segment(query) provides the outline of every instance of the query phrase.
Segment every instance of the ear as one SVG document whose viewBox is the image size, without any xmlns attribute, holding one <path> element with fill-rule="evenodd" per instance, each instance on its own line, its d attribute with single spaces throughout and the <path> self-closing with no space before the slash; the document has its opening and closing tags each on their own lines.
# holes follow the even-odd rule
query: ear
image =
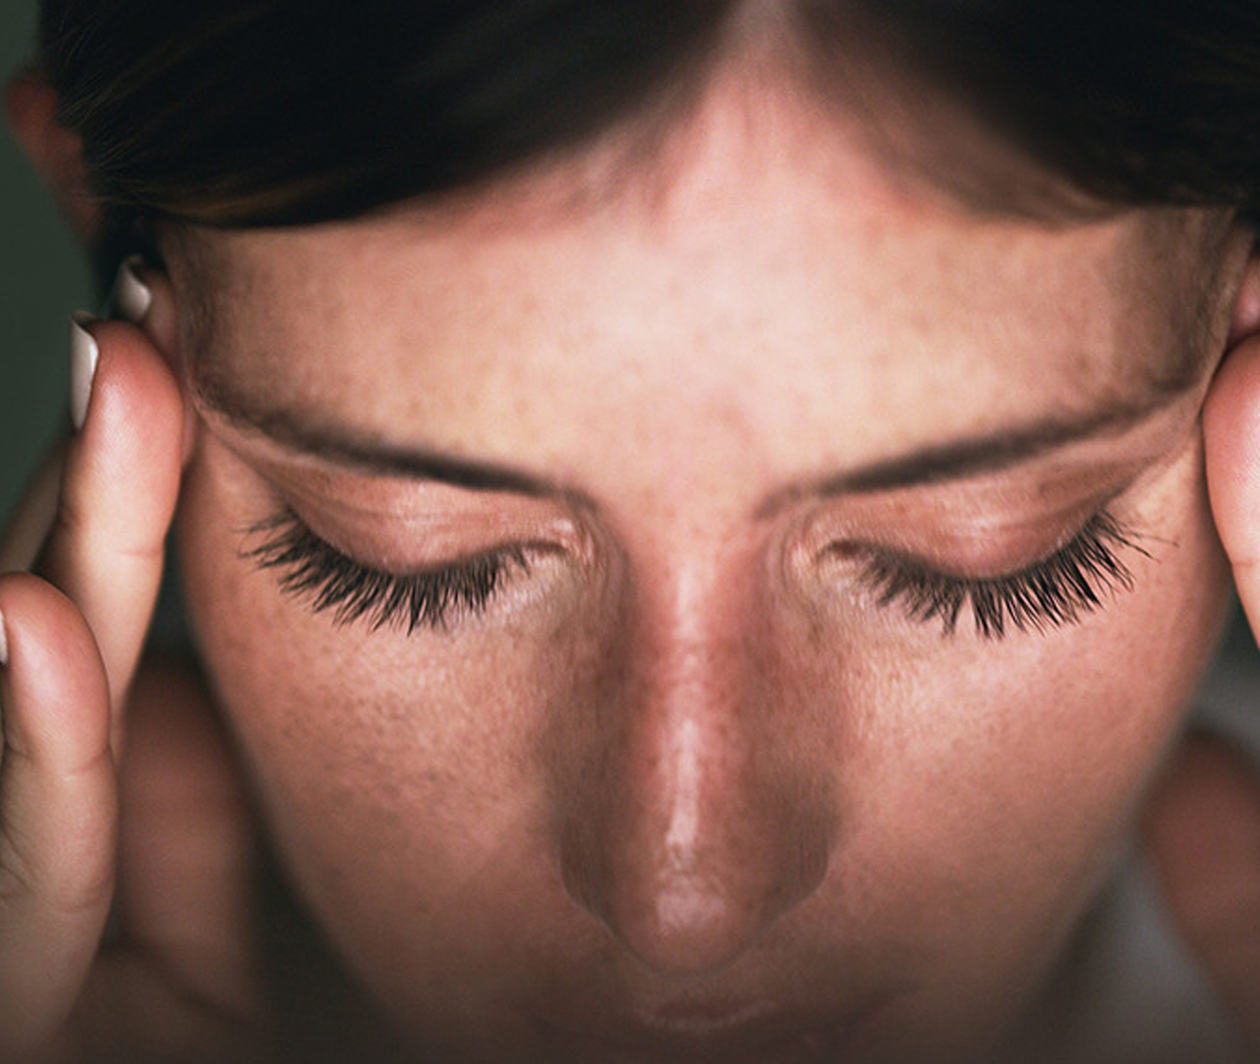
<svg viewBox="0 0 1260 1064">
<path fill-rule="evenodd" d="M 92 246 L 100 230 L 103 211 L 87 185 L 80 136 L 56 122 L 57 92 L 40 74 L 30 71 L 17 73 L 7 86 L 4 97 L 5 115 L 15 138 L 44 181 L 83 246 Z"/>
<path fill-rule="evenodd" d="M 1257 242 L 1247 266 L 1242 285 L 1236 299 L 1231 324 L 1228 343 L 1230 348 L 1243 340 L 1260 334 L 1260 236 Z"/>
</svg>

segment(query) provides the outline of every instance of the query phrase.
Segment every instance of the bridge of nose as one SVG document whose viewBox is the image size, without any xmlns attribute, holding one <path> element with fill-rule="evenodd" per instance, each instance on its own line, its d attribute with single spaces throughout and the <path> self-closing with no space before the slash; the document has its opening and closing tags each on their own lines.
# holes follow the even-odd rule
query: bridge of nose
<svg viewBox="0 0 1260 1064">
<path fill-rule="evenodd" d="M 606 678 L 592 738 L 555 764 L 564 807 L 559 810 L 562 869 L 570 894 L 603 921 L 624 945 L 653 967 L 674 971 L 703 970 L 725 964 L 757 940 L 762 930 L 813 891 L 826 871 L 829 830 L 824 787 L 809 778 L 814 765 L 797 747 L 804 739 L 782 725 L 793 717 L 792 708 L 774 704 L 779 689 L 765 673 L 775 655 L 773 623 L 767 623 L 764 589 L 746 580 L 743 587 L 712 566 L 678 571 L 648 593 L 638 594 L 604 666 Z"/>
</svg>

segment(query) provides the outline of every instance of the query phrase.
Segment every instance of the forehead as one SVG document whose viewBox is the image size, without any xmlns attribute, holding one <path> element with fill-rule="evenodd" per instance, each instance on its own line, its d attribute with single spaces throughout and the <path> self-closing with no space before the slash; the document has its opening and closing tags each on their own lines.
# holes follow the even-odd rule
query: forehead
<svg viewBox="0 0 1260 1064">
<path fill-rule="evenodd" d="M 744 447 L 754 438 L 770 467 L 795 468 L 842 424 L 846 459 L 872 460 L 891 450 L 1108 401 L 1142 400 L 1199 372 L 1221 309 L 1213 301 L 1229 227 L 1208 211 L 1133 211 L 1083 224 L 1057 226 L 979 216 L 914 187 L 875 155 L 859 130 L 799 106 L 716 92 L 659 152 L 642 180 L 619 182 L 617 194 L 576 203 L 572 181 L 539 177 L 432 207 L 401 210 L 368 220 L 285 231 L 187 232 L 169 250 L 176 287 L 187 298 L 184 339 L 204 377 L 387 439 L 440 444 L 478 454 L 514 453 L 528 440 L 537 462 L 563 467 L 588 449 L 592 433 L 612 429 L 701 449 L 713 446 L 705 431 L 721 426 Z M 629 155 L 593 152 L 580 165 L 597 170 Z"/>
</svg>

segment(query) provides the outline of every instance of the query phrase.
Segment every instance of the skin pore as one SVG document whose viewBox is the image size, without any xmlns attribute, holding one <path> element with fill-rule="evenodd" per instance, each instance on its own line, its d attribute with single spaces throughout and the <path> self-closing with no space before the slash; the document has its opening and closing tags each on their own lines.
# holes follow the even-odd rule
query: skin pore
<svg viewBox="0 0 1260 1064">
<path fill-rule="evenodd" d="M 686 157 L 648 197 L 627 193 L 582 210 L 548 211 L 527 191 L 288 231 L 171 230 L 164 251 L 181 316 L 179 360 L 197 425 L 177 526 L 189 607 L 203 655 L 291 878 L 351 970 L 418 1041 L 468 1059 L 751 1060 L 952 1059 L 982 1051 L 1035 995 L 1119 853 L 1139 796 L 1176 731 L 1221 621 L 1229 581 L 1205 500 L 1198 419 L 1251 243 L 1216 212 L 1150 210 L 1058 226 L 984 217 L 930 195 L 884 165 L 857 132 L 792 100 L 750 101 L 719 78 L 685 129 Z M 490 600 L 430 624 L 346 622 L 280 586 L 295 564 L 263 567 L 278 537 L 303 533 L 365 567 L 406 577 L 510 549 Z M 995 639 L 976 631 L 975 594 L 1098 540 L 1100 513 L 1121 532 L 1100 539 L 1124 574 L 1088 579 L 1102 603 L 1059 625 L 1034 613 Z M 912 596 L 880 601 L 890 571 L 963 591 L 955 626 L 914 617 Z"/>
</svg>

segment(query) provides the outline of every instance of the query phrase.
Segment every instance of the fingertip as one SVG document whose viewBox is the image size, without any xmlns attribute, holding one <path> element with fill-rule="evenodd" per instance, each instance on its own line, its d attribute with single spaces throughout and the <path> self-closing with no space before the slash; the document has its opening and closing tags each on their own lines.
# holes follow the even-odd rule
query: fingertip
<svg viewBox="0 0 1260 1064">
<path fill-rule="evenodd" d="M 91 323 L 90 330 L 101 347 L 103 359 L 107 354 L 118 367 L 114 374 L 125 373 L 136 378 L 136 387 L 160 389 L 162 394 L 158 398 L 172 405 L 179 404 L 179 393 L 174 374 L 166 358 L 145 330 L 132 323 L 118 320 L 102 319 Z"/>
<path fill-rule="evenodd" d="M 6 665 L 12 675 L 48 665 L 44 657 L 45 648 L 54 652 L 69 650 L 74 657 L 95 657 L 95 643 L 91 632 L 77 607 L 66 594 L 39 576 L 22 572 L 0 574 L 0 613 L 4 618 L 7 660 Z"/>
<path fill-rule="evenodd" d="M 3 618 L 6 660 L 0 678 L 9 696 L 6 700 L 5 740 L 47 753 L 71 768 L 94 761 L 108 747 L 110 734 L 109 696 L 104 667 L 97 644 L 82 614 L 64 594 L 44 580 L 24 572 L 0 575 L 0 614 Z"/>
<path fill-rule="evenodd" d="M 130 256 L 120 264 L 114 287 L 112 300 L 115 310 L 124 318 L 141 329 L 178 384 L 183 384 L 185 374 L 175 291 L 169 276 L 162 267 L 146 264 L 143 256 L 136 254 Z M 185 403 L 182 431 L 181 466 L 186 468 L 191 458 L 195 443 L 196 421 L 191 406 Z"/>
<path fill-rule="evenodd" d="M 1260 336 L 1238 344 L 1226 357 L 1213 382 L 1203 409 L 1203 429 L 1207 483 L 1217 529 L 1234 565 L 1260 562 L 1260 523 L 1255 518 L 1260 512 Z"/>
<path fill-rule="evenodd" d="M 170 369 L 147 336 L 137 326 L 118 321 L 101 320 L 87 326 L 100 351 L 88 417 L 81 431 L 88 452 L 117 466 L 109 470 L 109 476 L 126 476 L 127 469 L 168 467 L 177 474 L 181 464 L 184 417 L 182 393 Z M 163 462 L 163 455 L 171 455 L 173 462 Z"/>
</svg>

